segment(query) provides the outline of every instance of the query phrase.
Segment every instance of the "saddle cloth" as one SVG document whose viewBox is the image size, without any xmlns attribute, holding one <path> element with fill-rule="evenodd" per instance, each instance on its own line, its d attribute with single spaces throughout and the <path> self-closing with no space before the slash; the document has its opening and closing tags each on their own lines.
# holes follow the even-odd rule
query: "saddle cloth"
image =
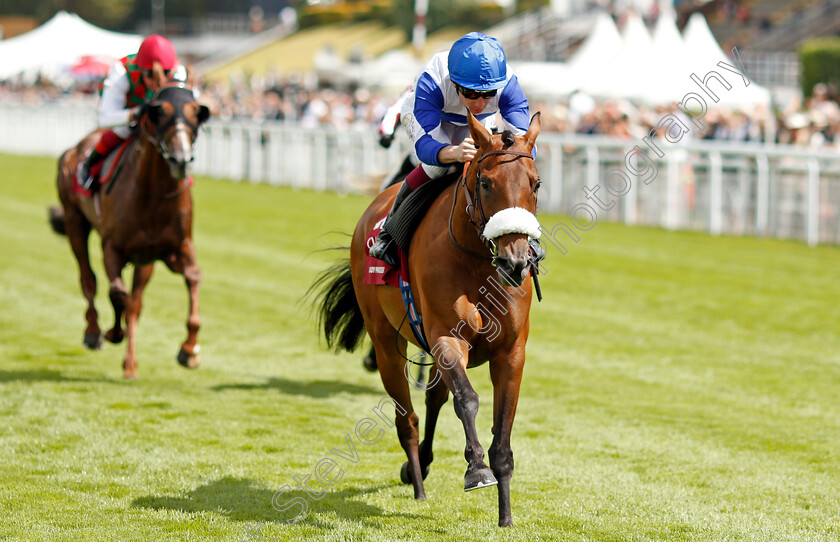
<svg viewBox="0 0 840 542">
<path fill-rule="evenodd" d="M 408 264 L 407 255 L 401 248 L 397 247 L 400 265 L 398 269 L 390 266 L 385 262 L 374 258 L 369 255 L 369 251 L 381 229 L 385 215 L 376 224 L 366 240 L 366 266 L 363 280 L 365 284 L 386 285 L 399 288 L 405 306 L 410 327 L 420 346 L 426 353 L 430 353 L 430 348 L 423 327 L 422 318 L 415 302 L 408 276 Z"/>
<path fill-rule="evenodd" d="M 126 151 L 136 139 L 136 137 L 130 137 L 114 150 L 107 157 L 96 164 L 91 169 L 91 174 L 95 180 L 99 178 L 99 183 L 100 189 L 104 188 L 112 179 L 115 175 Z M 77 178 L 74 171 L 75 182 L 73 184 L 73 190 L 77 193 L 85 197 L 91 197 L 92 192 L 84 188 L 81 184 L 82 180 Z"/>
<path fill-rule="evenodd" d="M 427 182 L 412 192 L 399 207 L 388 222 L 387 229 L 397 244 L 400 264 L 399 273 L 383 262 L 369 256 L 369 249 L 373 244 L 385 220 L 385 216 L 376 223 L 366 239 L 366 267 L 364 283 L 369 284 L 387 284 L 399 288 L 398 277 L 401 276 L 405 282 L 409 282 L 407 263 L 407 256 L 413 235 L 428 210 L 439 195 L 459 177 L 460 171 Z"/>
<path fill-rule="evenodd" d="M 402 249 L 398 247 L 398 252 L 400 264 L 399 268 L 394 268 L 390 266 L 385 262 L 374 258 L 369 255 L 369 250 L 374 243 L 378 235 L 385 220 L 385 214 L 377 223 L 376 223 L 366 239 L 365 248 L 366 257 L 365 264 L 364 283 L 375 285 L 387 285 L 395 287 L 399 287 L 399 279 L 402 275 L 404 282 L 408 282 L 408 275 L 407 255 Z"/>
</svg>

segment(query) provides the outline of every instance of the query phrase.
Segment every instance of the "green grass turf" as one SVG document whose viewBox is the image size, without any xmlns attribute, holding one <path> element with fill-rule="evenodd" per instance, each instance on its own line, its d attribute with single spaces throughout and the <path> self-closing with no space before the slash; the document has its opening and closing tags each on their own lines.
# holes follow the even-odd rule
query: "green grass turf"
<svg viewBox="0 0 840 542">
<path fill-rule="evenodd" d="M 840 539 L 840 404 L 839 251 L 834 247 L 809 248 L 798 243 L 680 233 L 599 223 L 563 256 L 551 249 L 543 282 L 545 300 L 532 308 L 532 334 L 514 434 L 513 529 L 498 530 L 495 489 L 463 493 L 464 435 L 450 403 L 444 407 L 425 502 L 416 502 L 397 476 L 404 457 L 392 429 L 372 447 L 356 443 L 358 463 L 338 460 L 345 476 L 318 501 L 297 490 L 285 496 L 306 499 L 311 510 L 297 525 L 286 525 L 298 508 L 281 513 L 271 507 L 273 493 L 330 455 L 384 394 L 378 376 L 362 371 L 359 353 L 335 355 L 324 350 L 308 307 L 299 300 L 316 272 L 327 266 L 332 255 L 311 251 L 348 242 L 335 232 L 351 232 L 366 198 L 196 179 L 196 245 L 204 274 L 202 289 L 202 366 L 196 371 L 183 370 L 173 361 L 185 334 L 187 302 L 183 281 L 159 264 L 145 297 L 138 347 L 140 381 L 121 381 L 122 344 L 91 353 L 81 346 L 85 308 L 68 242 L 48 229 L 45 207 L 56 202 L 53 159 L 0 156 L 0 471 L 0 540 L 42 541 L 244 540 L 259 525 L 255 540 L 313 540 L 824 541 Z M 481 399 L 479 434 L 486 448 L 490 442 L 491 389 L 486 365 L 470 372 Z M 93 255 L 100 282 L 98 301 L 103 329 L 113 322 L 96 238 Z M 546 226 L 562 218 L 543 215 Z M 413 400 L 422 417 L 422 395 Z"/>
</svg>

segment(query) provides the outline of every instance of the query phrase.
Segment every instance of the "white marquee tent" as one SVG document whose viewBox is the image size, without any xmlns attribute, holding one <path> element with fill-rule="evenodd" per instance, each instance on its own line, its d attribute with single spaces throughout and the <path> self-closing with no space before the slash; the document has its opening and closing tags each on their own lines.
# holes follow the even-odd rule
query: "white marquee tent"
<svg viewBox="0 0 840 542">
<path fill-rule="evenodd" d="M 687 92 L 687 88 L 691 83 L 689 77 L 691 69 L 691 56 L 685 45 L 673 18 L 664 16 L 659 18 L 653 32 L 653 55 L 650 61 L 652 65 L 651 73 L 638 98 L 656 104 L 677 101 Z"/>
<path fill-rule="evenodd" d="M 716 82 L 711 82 L 710 86 L 720 98 L 718 105 L 726 107 L 740 107 L 761 104 L 766 105 L 770 104 L 770 92 L 752 81 L 747 87 L 742 78 L 736 74 L 718 66 L 718 62 L 723 62 L 735 69 L 740 71 L 740 66 L 725 54 L 714 37 L 704 17 L 698 13 L 694 13 L 690 18 L 684 30 L 683 36 L 686 48 L 692 55 L 692 66 L 696 75 L 702 79 L 709 71 L 714 70 L 724 77 L 733 88 L 726 90 Z M 694 84 L 694 91 L 700 89 Z"/>
<path fill-rule="evenodd" d="M 88 23 L 75 14 L 61 11 L 47 22 L 31 31 L 7 40 L 0 41 L 0 80 L 22 75 L 25 81 L 32 81 L 40 73 L 50 77 L 54 77 L 64 72 L 85 56 L 109 57 L 116 59 L 137 51 L 142 40 L 140 35 L 118 33 L 105 30 Z"/>
<path fill-rule="evenodd" d="M 612 19 L 606 12 L 601 12 L 590 34 L 567 63 L 553 62 L 512 62 L 515 73 L 526 93 L 537 99 L 549 99 L 566 96 L 579 89 L 590 77 L 590 70 L 604 66 L 614 58 L 622 46 L 622 39 Z"/>
<path fill-rule="evenodd" d="M 718 62 L 724 62 L 735 69 L 739 69 L 736 63 L 723 53 L 702 15 L 694 14 L 681 37 L 672 14 L 664 14 L 659 18 L 652 37 L 638 15 L 631 16 L 620 35 L 609 15 L 603 14 L 599 17 L 590 34 L 568 63 L 512 63 L 526 93 L 540 99 L 559 99 L 568 97 L 575 89 L 597 98 L 608 99 L 628 99 L 652 105 L 680 102 L 687 93 L 694 92 L 711 101 L 690 78 L 693 73 L 702 80 L 712 69 L 722 76 L 732 88 L 727 90 L 716 81 L 710 81 L 710 88 L 717 89 L 720 107 L 741 108 L 770 103 L 770 94 L 768 90 L 752 82 L 747 87 L 740 76 L 719 66 Z"/>
<path fill-rule="evenodd" d="M 657 70 L 651 65 L 655 54 L 653 42 L 640 16 L 634 14 L 628 18 L 621 36 L 621 48 L 613 58 L 604 64 L 587 66 L 586 77 L 581 78 L 581 89 L 598 98 L 639 98 L 644 95 L 649 81 Z"/>
<path fill-rule="evenodd" d="M 612 18 L 606 12 L 602 12 L 598 15 L 593 29 L 568 62 L 569 69 L 583 73 L 589 68 L 604 65 L 613 59 L 622 46 L 622 38 Z"/>
</svg>

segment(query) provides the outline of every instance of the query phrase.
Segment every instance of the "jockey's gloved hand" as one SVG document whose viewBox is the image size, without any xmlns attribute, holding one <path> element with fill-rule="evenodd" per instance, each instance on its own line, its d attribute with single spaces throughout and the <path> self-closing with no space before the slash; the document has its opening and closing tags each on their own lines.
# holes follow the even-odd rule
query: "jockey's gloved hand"
<svg viewBox="0 0 840 542">
<path fill-rule="evenodd" d="M 138 125 L 143 116 L 147 113 L 151 106 L 148 102 L 146 102 L 139 106 L 132 109 L 131 115 L 131 119 L 130 123 L 133 127 Z"/>
<path fill-rule="evenodd" d="M 384 134 L 379 138 L 379 143 L 382 147 L 386 149 L 390 147 L 394 139 L 394 134 Z"/>
</svg>

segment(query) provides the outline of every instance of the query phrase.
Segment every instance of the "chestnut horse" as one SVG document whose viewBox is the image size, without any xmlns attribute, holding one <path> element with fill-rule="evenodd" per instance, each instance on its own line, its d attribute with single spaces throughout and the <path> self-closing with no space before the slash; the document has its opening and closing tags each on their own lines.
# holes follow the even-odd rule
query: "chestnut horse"
<svg viewBox="0 0 840 542">
<path fill-rule="evenodd" d="M 195 368 L 200 363 L 197 336 L 200 324 L 198 306 L 201 271 L 197 264 L 192 238 L 192 200 L 187 165 L 194 160 L 194 145 L 199 127 L 209 116 L 208 107 L 197 104 L 190 86 L 169 81 L 161 89 L 140 121 L 137 139 L 128 150 L 114 178 L 101 189 L 100 214 L 95 207 L 94 198 L 79 195 L 73 188 L 77 165 L 98 141 L 99 130 L 85 137 L 77 146 L 66 151 L 59 159 L 57 184 L 61 207 L 51 208 L 51 223 L 57 232 L 66 234 L 79 266 L 82 290 L 88 304 L 83 344 L 92 350 L 102 346 L 102 335 L 95 306 L 96 278 L 90 264 L 88 252 L 88 239 L 92 226 L 101 236 L 105 268 L 110 285 L 110 298 L 115 314 L 114 326 L 103 337 L 114 344 L 121 342 L 126 334 L 122 327 L 123 313 L 128 337 L 123 377 L 137 378 L 136 337 L 143 292 L 151 277 L 155 260 L 161 260 L 174 272 L 184 275 L 189 292 L 188 335 L 176 359 L 184 367 Z M 127 263 L 134 263 L 132 292 L 129 296 L 121 275 Z"/>
<path fill-rule="evenodd" d="M 425 499 L 424 481 L 433 458 L 432 443 L 439 411 L 452 391 L 455 411 L 462 423 L 466 437 L 465 491 L 498 484 L 499 526 L 511 526 L 510 483 L 514 466 L 510 438 L 524 365 L 531 299 L 529 237 L 540 238 L 540 229 L 535 216 L 540 179 L 531 153 L 540 130 L 539 114 L 535 114 L 525 135 L 517 138 L 509 132 L 493 136 L 470 114 L 468 119 L 471 135 L 478 148 L 477 157 L 467 168 L 464 178 L 437 198 L 413 235 L 408 261 L 412 287 L 435 363 L 429 375 L 426 398 L 425 440 L 419 443 L 418 418 L 412 407 L 404 353 L 407 341 L 418 344 L 405 320 L 406 311 L 398 288 L 364 284 L 366 236 L 392 205 L 397 189 L 393 187 L 377 197 L 363 214 L 353 234 L 349 262 L 340 263 L 322 274 L 312 286 L 320 290 L 320 316 L 328 346 L 353 351 L 366 331 L 372 339 L 384 388 L 396 404 L 397 435 L 408 459 L 401 472 L 402 482 L 413 484 L 415 499 Z M 474 422 L 480 402 L 465 371 L 488 361 L 494 390 L 493 413 L 493 440 L 489 450 L 490 468 L 486 465 Z"/>
</svg>

